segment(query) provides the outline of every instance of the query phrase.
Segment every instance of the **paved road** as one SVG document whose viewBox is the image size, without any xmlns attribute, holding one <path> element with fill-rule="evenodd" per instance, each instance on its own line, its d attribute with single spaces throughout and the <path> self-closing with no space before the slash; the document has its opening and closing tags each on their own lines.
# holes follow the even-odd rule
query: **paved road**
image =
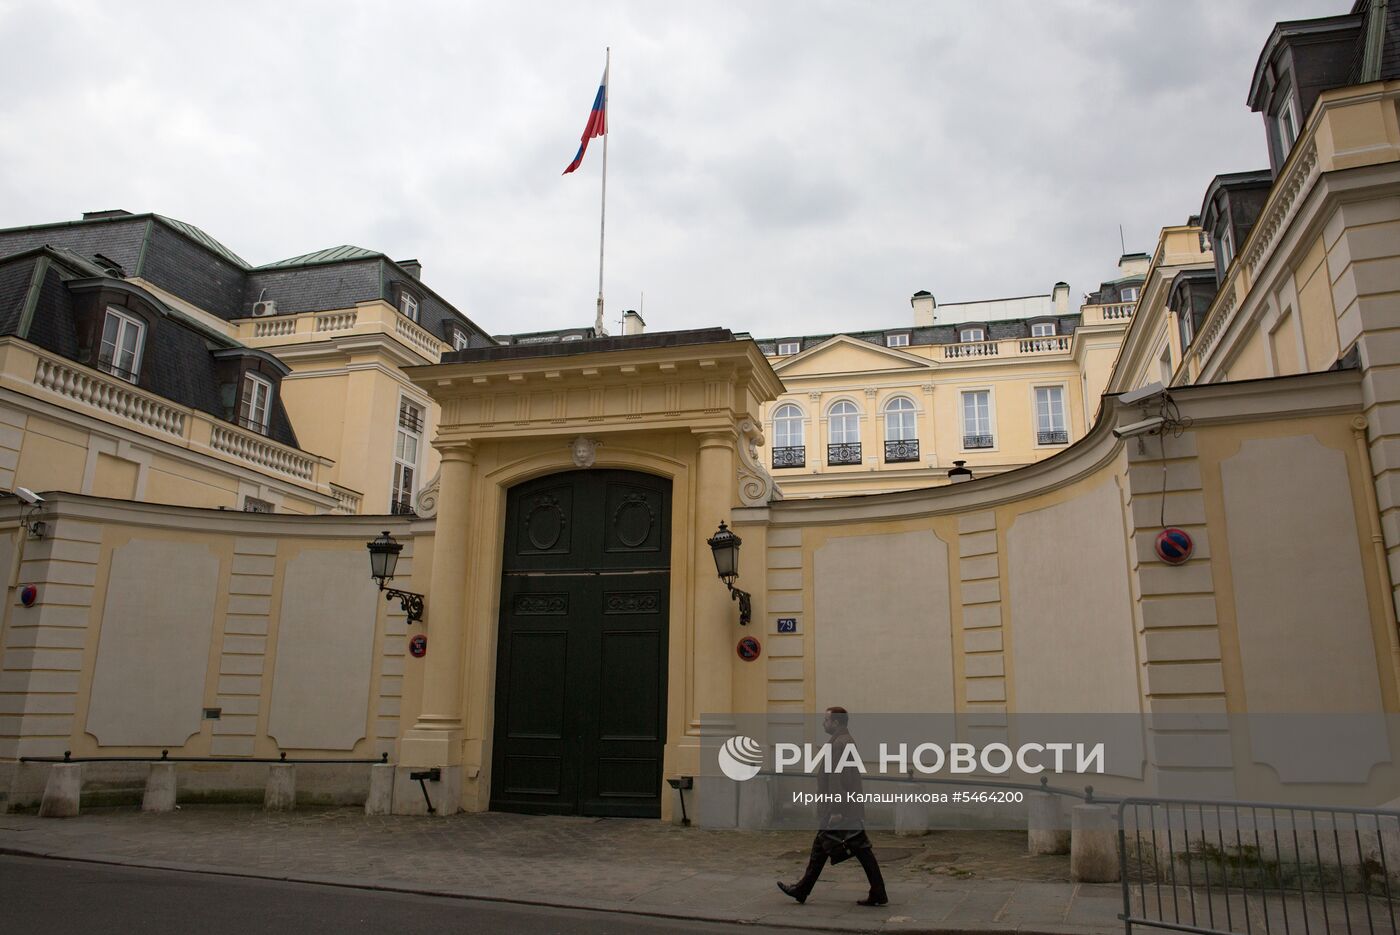
<svg viewBox="0 0 1400 935">
<path fill-rule="evenodd" d="M 211 874 L 127 868 L 68 861 L 0 856 L 0 917 L 5 931 L 68 935 L 139 932 L 143 935 L 249 935 L 348 935 L 354 933 L 470 932 L 541 935 L 654 935 L 669 933 L 701 935 L 731 931 L 732 925 L 684 922 L 579 910 L 561 910 L 491 902 L 250 879 Z M 791 935 L 789 930 L 745 926 L 745 932 Z"/>
</svg>

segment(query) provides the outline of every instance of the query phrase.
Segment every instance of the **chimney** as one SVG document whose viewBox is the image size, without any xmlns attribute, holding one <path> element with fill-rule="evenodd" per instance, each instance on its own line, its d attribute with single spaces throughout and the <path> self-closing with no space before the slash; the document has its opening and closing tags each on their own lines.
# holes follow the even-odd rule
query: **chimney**
<svg viewBox="0 0 1400 935">
<path fill-rule="evenodd" d="M 914 311 L 914 323 L 916 327 L 933 325 L 935 320 L 936 298 L 926 290 L 920 290 L 911 297 L 910 303 Z"/>
<path fill-rule="evenodd" d="M 1070 312 L 1070 289 L 1068 284 L 1062 281 L 1055 284 L 1052 291 L 1054 312 L 1058 315 L 1068 315 Z"/>
<path fill-rule="evenodd" d="M 422 266 L 418 259 L 405 259 L 405 260 L 394 261 L 415 279 L 421 280 L 421 274 Z"/>
<path fill-rule="evenodd" d="M 623 336 L 643 334 L 645 327 L 645 322 L 637 311 L 633 310 L 628 310 L 623 312 Z"/>
</svg>

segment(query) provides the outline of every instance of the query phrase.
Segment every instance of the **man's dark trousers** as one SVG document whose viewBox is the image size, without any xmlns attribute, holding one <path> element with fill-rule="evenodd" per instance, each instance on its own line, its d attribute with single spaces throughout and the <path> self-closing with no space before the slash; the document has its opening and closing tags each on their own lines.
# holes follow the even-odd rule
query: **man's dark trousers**
<svg viewBox="0 0 1400 935">
<path fill-rule="evenodd" d="M 826 862 L 834 857 L 837 863 L 849 854 L 857 859 L 866 874 L 870 889 L 870 896 L 884 899 L 886 893 L 884 881 L 868 837 L 861 831 L 843 842 L 840 836 L 824 831 L 818 833 L 812 846 L 807 867 L 802 878 L 795 886 L 804 898 L 810 894 Z"/>
</svg>

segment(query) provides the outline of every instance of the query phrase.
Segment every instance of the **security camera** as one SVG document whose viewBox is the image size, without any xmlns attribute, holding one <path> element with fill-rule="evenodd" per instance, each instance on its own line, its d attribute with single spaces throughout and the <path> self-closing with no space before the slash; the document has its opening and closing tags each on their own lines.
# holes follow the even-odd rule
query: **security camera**
<svg viewBox="0 0 1400 935">
<path fill-rule="evenodd" d="M 1166 421 L 1163 417 L 1153 417 L 1141 421 L 1119 426 L 1112 429 L 1113 434 L 1119 439 L 1147 435 L 1160 432 Z"/>
<path fill-rule="evenodd" d="M 35 506 L 45 503 L 44 499 L 30 490 L 24 487 L 16 487 L 13 492 L 16 497 L 26 505 Z"/>
<path fill-rule="evenodd" d="M 1119 403 L 1126 406 L 1145 404 L 1166 393 L 1166 389 L 1161 382 L 1152 382 L 1140 388 L 1120 394 L 1117 398 Z"/>
</svg>

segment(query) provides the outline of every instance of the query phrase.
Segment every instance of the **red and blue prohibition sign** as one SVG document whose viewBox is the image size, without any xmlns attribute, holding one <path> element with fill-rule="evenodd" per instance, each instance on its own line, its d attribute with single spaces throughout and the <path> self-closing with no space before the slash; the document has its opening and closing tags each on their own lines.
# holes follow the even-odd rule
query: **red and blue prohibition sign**
<svg viewBox="0 0 1400 935">
<path fill-rule="evenodd" d="M 1179 565 L 1185 562 L 1191 557 L 1193 550 L 1193 542 L 1189 534 L 1179 528 L 1169 527 L 1164 529 L 1157 535 L 1154 545 L 1157 556 L 1165 563 L 1173 565 Z"/>
</svg>

